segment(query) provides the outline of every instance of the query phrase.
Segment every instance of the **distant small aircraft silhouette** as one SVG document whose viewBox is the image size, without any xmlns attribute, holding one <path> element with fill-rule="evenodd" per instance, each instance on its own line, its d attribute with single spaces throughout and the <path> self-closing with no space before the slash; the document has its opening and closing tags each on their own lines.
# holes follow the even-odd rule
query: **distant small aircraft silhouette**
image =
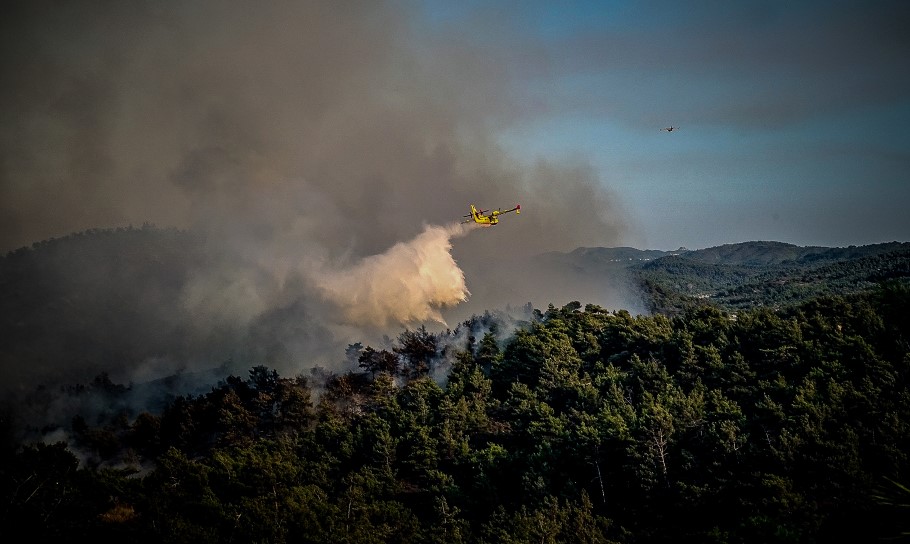
<svg viewBox="0 0 910 544">
<path fill-rule="evenodd" d="M 671 132 L 678 129 L 680 127 L 669 126 L 671 127 L 662 128 L 661 130 Z"/>
</svg>

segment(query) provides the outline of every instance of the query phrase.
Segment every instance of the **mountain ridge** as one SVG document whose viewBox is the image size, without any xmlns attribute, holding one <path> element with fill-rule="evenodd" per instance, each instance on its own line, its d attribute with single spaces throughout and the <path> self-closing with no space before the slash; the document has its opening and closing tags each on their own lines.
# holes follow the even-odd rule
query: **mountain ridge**
<svg viewBox="0 0 910 544">
<path fill-rule="evenodd" d="M 645 305 L 651 313 L 677 314 L 688 307 L 710 303 L 729 311 L 765 306 L 777 307 L 797 303 L 811 297 L 827 294 L 849 294 L 871 288 L 876 283 L 889 280 L 910 281 L 910 242 L 889 242 L 859 246 L 853 245 L 842 247 L 803 246 L 773 241 L 752 241 L 694 250 L 682 248 L 676 251 L 638 250 L 631 248 L 599 248 L 581 247 L 567 253 L 549 252 L 536 256 L 534 262 L 591 280 L 601 276 L 635 285 L 645 293 Z"/>
<path fill-rule="evenodd" d="M 782 242 L 759 240 L 725 244 L 692 250 L 682 247 L 676 250 L 641 249 L 628 246 L 609 247 L 601 246 L 581 246 L 567 252 L 551 251 L 538 254 L 537 257 L 546 258 L 560 257 L 587 258 L 602 261 L 620 262 L 626 260 L 652 260 L 669 256 L 682 256 L 708 263 L 717 262 L 728 264 L 776 264 L 792 261 L 813 261 L 827 258 L 832 259 L 842 259 L 857 258 L 871 254 L 877 254 L 910 247 L 910 242 L 902 242 L 894 241 L 863 245 L 835 246 L 803 246 Z"/>
</svg>

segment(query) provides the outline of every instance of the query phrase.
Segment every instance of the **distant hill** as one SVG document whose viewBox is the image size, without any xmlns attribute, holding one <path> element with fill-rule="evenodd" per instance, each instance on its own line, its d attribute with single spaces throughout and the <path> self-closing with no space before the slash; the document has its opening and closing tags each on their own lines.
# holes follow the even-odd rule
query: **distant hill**
<svg viewBox="0 0 910 544">
<path fill-rule="evenodd" d="M 580 248 L 568 253 L 551 252 L 539 255 L 536 262 L 553 270 L 561 267 L 565 272 L 592 278 L 609 275 L 604 281 L 623 281 L 637 285 L 643 292 L 647 307 L 651 312 L 675 314 L 692 305 L 713 304 L 729 311 L 765 306 L 778 307 L 797 303 L 821 294 L 847 294 L 866 290 L 885 280 L 910 281 L 910 242 L 894 242 L 861 246 L 835 247 L 802 246 L 770 241 L 753 241 L 695 250 L 680 249 L 676 251 L 639 250 L 632 248 Z"/>
<path fill-rule="evenodd" d="M 94 230 L 45 241 L 9 253 L 0 259 L 0 362 L 3 366 L 4 386 L 14 387 L 26 376 L 68 380 L 67 369 L 87 366 L 98 371 L 116 368 L 121 360 L 163 356 L 182 343 L 186 320 L 180 309 L 179 297 L 190 273 L 193 252 L 189 238 L 185 233 L 147 227 L 110 230 Z"/>
<path fill-rule="evenodd" d="M 910 243 L 893 242 L 861 246 L 835 247 L 799 246 L 778 242 L 755 241 L 742 243 L 724 245 L 698 250 L 679 253 L 687 258 L 713 264 L 755 266 L 786 265 L 809 265 L 813 263 L 838 262 L 889 253 L 910 247 Z"/>
<path fill-rule="evenodd" d="M 676 255 L 687 250 L 672 252 L 657 250 L 644 250 L 628 247 L 607 248 L 603 247 L 580 247 L 569 253 L 557 252 L 542 253 L 541 258 L 564 262 L 583 261 L 587 263 L 620 263 L 625 265 L 630 262 L 647 261 L 670 255 Z"/>
</svg>

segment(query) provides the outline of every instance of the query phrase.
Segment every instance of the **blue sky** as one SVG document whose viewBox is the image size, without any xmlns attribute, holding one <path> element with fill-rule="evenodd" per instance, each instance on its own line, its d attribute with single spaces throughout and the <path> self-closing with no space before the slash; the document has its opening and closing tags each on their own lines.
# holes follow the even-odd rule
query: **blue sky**
<svg viewBox="0 0 910 544">
<path fill-rule="evenodd" d="M 434 2 L 424 5 L 427 26 L 502 53 L 500 68 L 513 78 L 514 100 L 523 111 L 497 131 L 500 143 L 523 161 L 569 159 L 588 161 L 633 224 L 627 245 L 659 249 L 696 248 L 752 240 L 774 240 L 803 245 L 836 246 L 910 240 L 910 137 L 910 71 L 905 67 L 910 55 L 910 7 L 904 2 L 617 2 Z M 659 130 L 670 125 L 681 127 L 672 133 Z"/>
<path fill-rule="evenodd" d="M 512 250 L 523 254 L 588 246 L 630 246 L 646 249 L 702 248 L 761 239 L 824 247 L 910 240 L 910 69 L 910 5 L 905 1 L 527 1 L 371 0 L 249 3 L 245 0 L 170 2 L 61 3 L 50 0 L 10 0 L 6 18 L 0 18 L 0 117 L 0 252 L 85 229 L 144 224 L 208 229 L 225 238 L 252 239 L 257 246 L 314 247 L 332 255 L 372 256 L 418 234 L 424 225 L 459 219 L 472 202 L 484 208 L 523 204 L 521 227 L 470 239 L 455 247 L 471 256 Z"/>
</svg>

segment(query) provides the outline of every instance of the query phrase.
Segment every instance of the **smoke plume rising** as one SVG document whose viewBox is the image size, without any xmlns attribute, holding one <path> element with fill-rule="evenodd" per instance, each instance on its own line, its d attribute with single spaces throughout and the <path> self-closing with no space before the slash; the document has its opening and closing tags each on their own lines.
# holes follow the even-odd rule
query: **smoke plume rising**
<svg viewBox="0 0 910 544">
<path fill-rule="evenodd" d="M 181 2 L 62 2 L 12 0 L 0 8 L 0 245 L 2 252 L 79 231 L 150 224 L 192 233 L 194 252 L 148 253 L 142 265 L 122 278 L 108 256 L 81 254 L 41 270 L 47 286 L 72 285 L 81 297 L 49 302 L 44 314 L 68 327 L 65 336 L 43 322 L 8 321 L 29 330 L 44 331 L 39 349 L 6 350 L 0 378 L 24 387 L 36 379 L 87 379 L 114 360 L 117 380 L 145 379 L 175 371 L 212 368 L 230 359 L 242 364 L 267 364 L 286 374 L 314 364 L 339 368 L 345 343 L 370 340 L 383 329 L 394 334 L 402 322 L 453 323 L 475 311 L 512 304 L 562 304 L 580 295 L 543 272 L 519 268 L 521 258 L 546 251 L 614 245 L 625 232 L 623 212 L 593 168 L 584 162 L 522 161 L 503 152 L 498 134 L 535 112 L 533 104 L 520 100 L 523 78 L 547 74 L 550 59 L 532 54 L 515 56 L 515 46 L 536 52 L 534 43 L 518 43 L 505 24 L 497 30 L 502 42 L 480 41 L 425 22 L 419 4 L 376 1 L 251 2 L 232 0 Z M 523 213 L 465 238 L 460 227 L 439 227 L 464 216 L 472 202 L 487 209 L 521 204 Z M 89 355 L 73 357 L 73 344 Z M 140 282 L 138 272 L 158 271 Z"/>
</svg>

